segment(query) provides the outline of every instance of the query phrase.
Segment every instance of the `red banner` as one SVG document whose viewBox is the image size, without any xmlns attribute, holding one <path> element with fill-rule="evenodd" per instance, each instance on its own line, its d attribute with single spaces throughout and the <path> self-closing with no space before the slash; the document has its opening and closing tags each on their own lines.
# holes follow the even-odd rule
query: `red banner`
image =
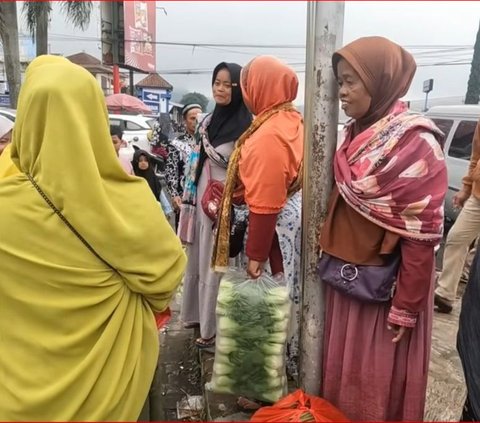
<svg viewBox="0 0 480 423">
<path fill-rule="evenodd" d="M 125 51 L 125 64 L 149 73 L 156 71 L 156 50 L 155 46 L 156 34 L 156 1 L 138 1 L 124 1 L 124 17 Z"/>
</svg>

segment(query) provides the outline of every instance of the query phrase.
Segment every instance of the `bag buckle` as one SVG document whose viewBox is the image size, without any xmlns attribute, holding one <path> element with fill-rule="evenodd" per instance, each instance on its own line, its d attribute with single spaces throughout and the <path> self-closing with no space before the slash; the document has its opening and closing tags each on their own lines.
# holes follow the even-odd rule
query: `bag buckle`
<svg viewBox="0 0 480 423">
<path fill-rule="evenodd" d="M 359 273 L 358 269 L 355 265 L 346 263 L 348 264 L 343 265 L 340 270 L 340 274 L 342 278 L 343 279 L 349 282 L 353 281 L 357 278 Z"/>
</svg>

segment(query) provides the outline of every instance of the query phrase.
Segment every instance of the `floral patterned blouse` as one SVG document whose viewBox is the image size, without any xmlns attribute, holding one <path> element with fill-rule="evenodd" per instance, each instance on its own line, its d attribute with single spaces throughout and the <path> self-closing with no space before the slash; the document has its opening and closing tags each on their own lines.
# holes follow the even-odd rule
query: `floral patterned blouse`
<svg viewBox="0 0 480 423">
<path fill-rule="evenodd" d="M 167 145 L 167 150 L 168 154 L 166 160 L 166 171 L 165 169 L 167 186 L 169 192 L 172 197 L 183 197 L 183 192 L 185 180 L 185 169 L 190 155 L 195 145 L 195 140 L 193 136 L 187 133 L 185 133 L 174 139 L 171 143 Z"/>
</svg>

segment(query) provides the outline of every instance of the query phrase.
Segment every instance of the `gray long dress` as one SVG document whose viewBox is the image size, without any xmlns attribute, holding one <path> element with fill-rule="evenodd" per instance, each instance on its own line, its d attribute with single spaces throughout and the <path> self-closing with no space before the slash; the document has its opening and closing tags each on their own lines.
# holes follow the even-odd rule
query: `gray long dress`
<svg viewBox="0 0 480 423">
<path fill-rule="evenodd" d="M 207 158 L 203 168 L 197 189 L 197 205 L 195 235 L 194 243 L 187 247 L 188 262 L 184 282 L 181 316 L 182 321 L 187 324 L 200 323 L 200 334 L 203 339 L 211 339 L 216 333 L 216 323 L 215 310 L 221 274 L 213 272 L 210 266 L 214 243 L 213 224 L 203 211 L 200 202 L 208 184 L 207 167 L 210 163 L 211 178 L 224 182 L 226 177 L 226 169 L 222 168 Z M 234 142 L 230 142 L 215 148 L 224 158 L 229 158 L 234 148 Z"/>
</svg>

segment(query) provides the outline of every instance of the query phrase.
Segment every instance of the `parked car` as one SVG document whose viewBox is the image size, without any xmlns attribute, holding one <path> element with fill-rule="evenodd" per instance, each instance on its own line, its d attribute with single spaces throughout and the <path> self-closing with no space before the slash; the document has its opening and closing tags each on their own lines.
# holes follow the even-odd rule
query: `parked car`
<svg viewBox="0 0 480 423">
<path fill-rule="evenodd" d="M 133 159 L 134 150 L 133 145 L 148 152 L 151 152 L 149 137 L 152 131 L 155 120 L 154 118 L 140 115 L 120 115 L 110 114 L 109 116 L 110 124 L 114 126 L 120 126 L 124 134 L 123 138 L 127 142 L 127 146 L 121 149 L 120 154 Z M 0 115 L 4 116 L 15 122 L 16 110 L 7 108 L 0 107 Z"/>
<path fill-rule="evenodd" d="M 119 126 L 123 132 L 123 139 L 127 142 L 130 147 L 136 146 L 148 152 L 151 152 L 151 148 L 149 138 L 156 120 L 153 118 L 140 115 L 129 115 L 109 114 L 110 125 L 115 126 Z"/>
<path fill-rule="evenodd" d="M 5 117 L 9 119 L 14 122 L 15 121 L 16 111 L 16 110 L 8 108 L 0 107 L 0 115 Z"/>
<path fill-rule="evenodd" d="M 445 216 L 447 220 L 453 222 L 457 216 L 460 210 L 454 209 L 452 201 L 454 196 L 462 187 L 462 179 L 467 174 L 472 150 L 472 142 L 477 123 L 480 117 L 480 105 L 460 105 L 456 106 L 440 106 L 432 107 L 425 115 L 433 120 L 436 124 L 446 135 L 444 150 L 445 154 L 448 173 L 448 190 L 445 205 Z"/>
</svg>

